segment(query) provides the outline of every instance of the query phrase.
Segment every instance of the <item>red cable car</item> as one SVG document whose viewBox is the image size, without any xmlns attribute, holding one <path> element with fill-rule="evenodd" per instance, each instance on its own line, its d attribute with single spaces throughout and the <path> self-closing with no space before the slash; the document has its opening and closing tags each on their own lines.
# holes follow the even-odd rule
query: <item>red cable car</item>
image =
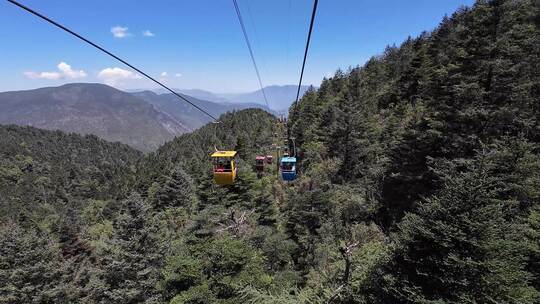
<svg viewBox="0 0 540 304">
<path fill-rule="evenodd" d="M 265 164 L 266 158 L 264 156 L 256 156 L 255 167 L 256 171 L 259 173 L 265 172 L 264 171 Z"/>
<path fill-rule="evenodd" d="M 272 164 L 273 162 L 273 157 L 272 155 L 268 155 L 267 154 L 266 159 L 267 164 Z"/>
</svg>

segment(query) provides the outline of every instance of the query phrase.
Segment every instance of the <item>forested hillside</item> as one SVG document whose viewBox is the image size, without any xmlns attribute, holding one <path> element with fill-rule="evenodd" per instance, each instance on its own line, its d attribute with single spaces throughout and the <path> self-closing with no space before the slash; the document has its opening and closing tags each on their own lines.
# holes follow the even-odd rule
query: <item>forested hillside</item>
<svg viewBox="0 0 540 304">
<path fill-rule="evenodd" d="M 90 230 L 82 214 L 90 215 L 95 206 L 106 207 L 110 214 L 117 208 L 116 201 L 124 196 L 142 153 L 122 144 L 106 142 L 92 135 L 86 136 L 37 129 L 32 127 L 0 126 L 0 303 L 56 303 L 66 301 L 76 302 L 81 291 L 75 278 L 81 274 L 75 271 L 84 268 L 93 249 L 88 239 L 99 240 L 108 229 L 106 225 Z"/>
<path fill-rule="evenodd" d="M 324 79 L 320 89 L 308 91 L 297 106 L 290 109 L 288 127 L 298 146 L 299 179 L 289 184 L 279 179 L 274 162 L 259 179 L 252 169 L 254 155 L 273 153 L 273 145 L 283 145 L 285 127 L 271 114 L 253 109 L 221 115 L 219 123 L 211 123 L 190 134 L 184 134 L 145 156 L 123 145 L 104 142 L 96 138 L 8 126 L 0 128 L 0 201 L 3 220 L 0 229 L 0 303 L 468 303 L 540 303 L 540 69 L 540 10 L 532 0 L 481 1 L 444 19 L 436 30 L 391 47 L 365 64 Z M 239 178 L 233 186 L 215 186 L 211 179 L 210 153 L 217 149 L 239 150 Z"/>
<path fill-rule="evenodd" d="M 5 216 L 0 231 L 0 302 L 10 303 L 47 302 L 82 302 L 97 303 L 118 301 L 122 303 L 181 301 L 182 298 L 224 299 L 239 301 L 240 291 L 256 279 L 263 283 L 266 277 L 262 254 L 254 244 L 243 238 L 245 229 L 249 234 L 250 241 L 257 223 L 275 223 L 275 206 L 271 197 L 272 182 L 277 177 L 258 179 L 250 166 L 255 153 L 270 152 L 274 134 L 280 128 L 275 117 L 261 110 L 246 110 L 221 116 L 221 123 L 208 125 L 193 133 L 182 136 L 145 157 L 125 145 L 106 143 L 94 137 L 84 137 L 29 128 L 5 127 L 5 158 L 2 163 L 0 196 Z M 216 148 L 239 150 L 240 177 L 235 186 L 225 188 L 212 185 L 209 154 Z M 262 229 L 257 239 L 261 242 L 273 231 Z M 194 272 L 183 278 L 185 266 L 192 267 Z M 42 180 L 49 182 L 38 188 Z"/>
<path fill-rule="evenodd" d="M 294 209 L 314 214 L 316 218 L 327 218 L 335 214 L 339 216 L 338 224 L 313 222 L 308 225 L 300 225 L 301 239 L 307 238 L 315 241 L 301 242 L 306 257 L 314 260 L 313 274 L 317 279 L 308 278 L 308 283 L 336 290 L 343 286 L 335 301 L 399 303 L 537 303 L 539 287 L 538 225 L 540 172 L 540 68 L 540 18 L 538 5 L 532 1 L 479 1 L 471 8 L 464 8 L 442 21 L 436 31 L 406 40 L 400 47 L 388 47 L 383 54 L 368 61 L 364 66 L 351 69 L 324 80 L 319 90 L 308 93 L 291 113 L 292 132 L 301 147 L 302 184 L 309 185 L 309 190 L 299 189 Z M 312 244 L 325 239 L 327 230 L 339 232 L 332 237 L 346 244 L 357 244 L 349 257 L 342 253 L 344 261 L 358 259 L 348 274 L 341 269 L 322 274 L 318 271 L 331 265 Z M 352 231 L 369 222 L 385 233 L 380 238 L 349 239 L 341 231 Z M 372 267 L 362 255 L 362 250 L 372 250 L 373 243 L 385 245 L 369 253 L 381 265 Z M 331 250 L 323 249 L 324 255 L 338 263 L 340 251 L 337 241 Z M 343 280 L 338 284 L 333 277 L 341 275 Z"/>
<path fill-rule="evenodd" d="M 125 145 L 110 143 L 91 135 L 83 137 L 75 134 L 66 134 L 59 131 L 48 131 L 29 127 L 7 126 L 0 126 L 0 192 L 1 210 L 0 214 L 3 220 L 8 216 L 29 216 L 38 210 L 55 209 L 77 209 L 86 204 L 87 200 L 94 199 L 115 199 L 120 197 L 125 193 L 129 180 L 129 172 L 134 172 L 136 163 L 142 156 L 141 153 Z"/>
</svg>

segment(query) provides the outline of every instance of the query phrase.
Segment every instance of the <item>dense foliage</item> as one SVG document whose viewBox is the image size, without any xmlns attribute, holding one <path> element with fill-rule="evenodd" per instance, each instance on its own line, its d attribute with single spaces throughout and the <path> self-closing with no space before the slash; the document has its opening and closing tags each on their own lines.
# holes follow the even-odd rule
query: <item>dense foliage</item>
<svg viewBox="0 0 540 304">
<path fill-rule="evenodd" d="M 143 154 L 125 145 L 109 143 L 94 136 L 84 136 L 42 130 L 30 127 L 6 126 L 0 126 L 0 195 L 1 209 L 0 216 L 24 216 L 40 215 L 54 216 L 46 210 L 78 209 L 87 204 L 87 200 L 106 200 L 119 198 L 125 193 L 129 183 L 129 172 L 136 170 L 136 163 Z M 36 217 L 32 220 L 40 221 Z"/>
<path fill-rule="evenodd" d="M 540 10 L 531 0 L 481 1 L 444 19 L 436 30 L 387 49 L 384 54 L 323 81 L 319 90 L 310 90 L 290 113 L 289 127 L 298 147 L 301 177 L 291 184 L 280 181 L 274 164 L 259 178 L 252 168 L 255 155 L 272 153 L 285 139 L 285 129 L 274 116 L 259 110 L 246 110 L 221 116 L 219 124 L 210 124 L 166 144 L 146 157 L 123 145 L 106 143 L 96 138 L 8 126 L 0 129 L 0 197 L 2 224 L 0 228 L 0 303 L 419 303 L 540 303 L 540 69 Z M 234 186 L 223 187 L 212 184 L 209 154 L 217 148 L 239 150 L 239 177 Z"/>
<path fill-rule="evenodd" d="M 366 221 L 375 223 L 386 234 L 386 251 L 369 284 L 369 297 L 362 296 L 357 301 L 393 303 L 461 303 L 470 302 L 535 303 L 538 299 L 538 270 L 537 241 L 523 237 L 538 228 L 530 225 L 538 209 L 540 118 L 540 18 L 538 5 L 532 1 L 479 1 L 471 8 L 462 8 L 452 16 L 444 19 L 436 30 L 407 40 L 399 47 L 388 47 L 383 55 L 371 59 L 364 66 L 351 69 L 324 80 L 319 90 L 310 92 L 291 113 L 292 132 L 302 147 L 301 157 L 305 183 L 321 183 L 321 169 L 326 173 L 321 185 L 309 191 L 313 196 L 330 182 L 331 189 L 348 188 L 350 198 L 358 196 L 357 217 L 343 220 L 346 227 Z M 342 302 L 359 297 L 353 278 L 344 285 L 351 289 L 339 291 Z M 319 219 L 329 216 L 326 210 L 320 210 Z M 313 229 L 306 236 L 313 237 Z M 339 202 L 335 197 L 328 201 Z"/>
</svg>

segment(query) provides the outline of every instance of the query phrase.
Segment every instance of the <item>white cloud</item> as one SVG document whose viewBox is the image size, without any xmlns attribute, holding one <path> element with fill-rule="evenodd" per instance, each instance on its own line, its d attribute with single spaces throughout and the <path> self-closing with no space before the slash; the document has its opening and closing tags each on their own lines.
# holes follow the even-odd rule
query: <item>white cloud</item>
<svg viewBox="0 0 540 304">
<path fill-rule="evenodd" d="M 142 32 L 142 35 L 145 37 L 154 37 L 155 35 L 154 33 L 149 30 L 146 30 Z"/>
<path fill-rule="evenodd" d="M 41 79 L 56 80 L 60 79 L 62 75 L 59 74 L 61 73 L 55 72 L 37 72 L 29 71 L 23 73 L 27 78 L 34 79 Z"/>
<path fill-rule="evenodd" d="M 176 72 L 175 77 L 182 77 L 182 74 L 181 73 L 177 73 Z"/>
<path fill-rule="evenodd" d="M 161 77 L 167 77 L 168 75 L 168 73 L 166 72 L 162 72 L 161 75 Z"/>
<path fill-rule="evenodd" d="M 34 79 L 45 79 L 49 80 L 70 79 L 74 79 L 83 78 L 87 76 L 86 72 L 82 70 L 77 71 L 73 70 L 71 66 L 64 62 L 60 62 L 57 66 L 59 71 L 47 72 L 40 72 L 28 71 L 23 73 L 27 78 Z"/>
<path fill-rule="evenodd" d="M 116 26 L 111 28 L 111 32 L 115 38 L 123 38 L 127 37 L 131 35 L 128 31 L 128 27 Z"/>
<path fill-rule="evenodd" d="M 87 77 L 87 75 L 83 70 L 75 71 L 74 71 L 70 65 L 64 62 L 61 62 L 57 67 L 66 78 L 74 79 Z"/>
<path fill-rule="evenodd" d="M 118 85 L 119 82 L 125 80 L 132 80 L 143 79 L 140 75 L 128 70 L 123 69 L 116 67 L 112 68 L 106 68 L 98 73 L 97 78 L 101 79 L 105 83 L 109 85 Z"/>
</svg>

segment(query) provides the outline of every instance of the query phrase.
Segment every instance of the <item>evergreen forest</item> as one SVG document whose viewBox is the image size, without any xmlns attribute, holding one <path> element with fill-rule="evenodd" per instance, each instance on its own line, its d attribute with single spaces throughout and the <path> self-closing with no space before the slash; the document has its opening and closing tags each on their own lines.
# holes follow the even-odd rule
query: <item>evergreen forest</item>
<svg viewBox="0 0 540 304">
<path fill-rule="evenodd" d="M 297 105 L 291 106 L 286 124 L 260 108 L 224 113 L 219 124 L 210 123 L 193 132 L 179 136 L 148 155 L 120 143 L 110 143 L 96 137 L 8 125 L 0 127 L 0 303 L 169 303 L 173 304 L 292 303 L 380 304 L 391 303 L 540 303 L 540 4 L 534 0 L 478 0 L 472 7 L 464 7 L 444 19 L 436 29 L 387 48 L 361 66 L 336 71 L 332 77 L 324 78 L 319 89 L 310 88 Z M 287 131 L 296 144 L 299 178 L 293 182 L 281 181 L 275 160 L 259 177 L 253 167 L 256 155 L 272 154 L 285 141 Z M 217 148 L 239 151 L 238 178 L 232 187 L 213 184 L 210 154 Z"/>
</svg>

